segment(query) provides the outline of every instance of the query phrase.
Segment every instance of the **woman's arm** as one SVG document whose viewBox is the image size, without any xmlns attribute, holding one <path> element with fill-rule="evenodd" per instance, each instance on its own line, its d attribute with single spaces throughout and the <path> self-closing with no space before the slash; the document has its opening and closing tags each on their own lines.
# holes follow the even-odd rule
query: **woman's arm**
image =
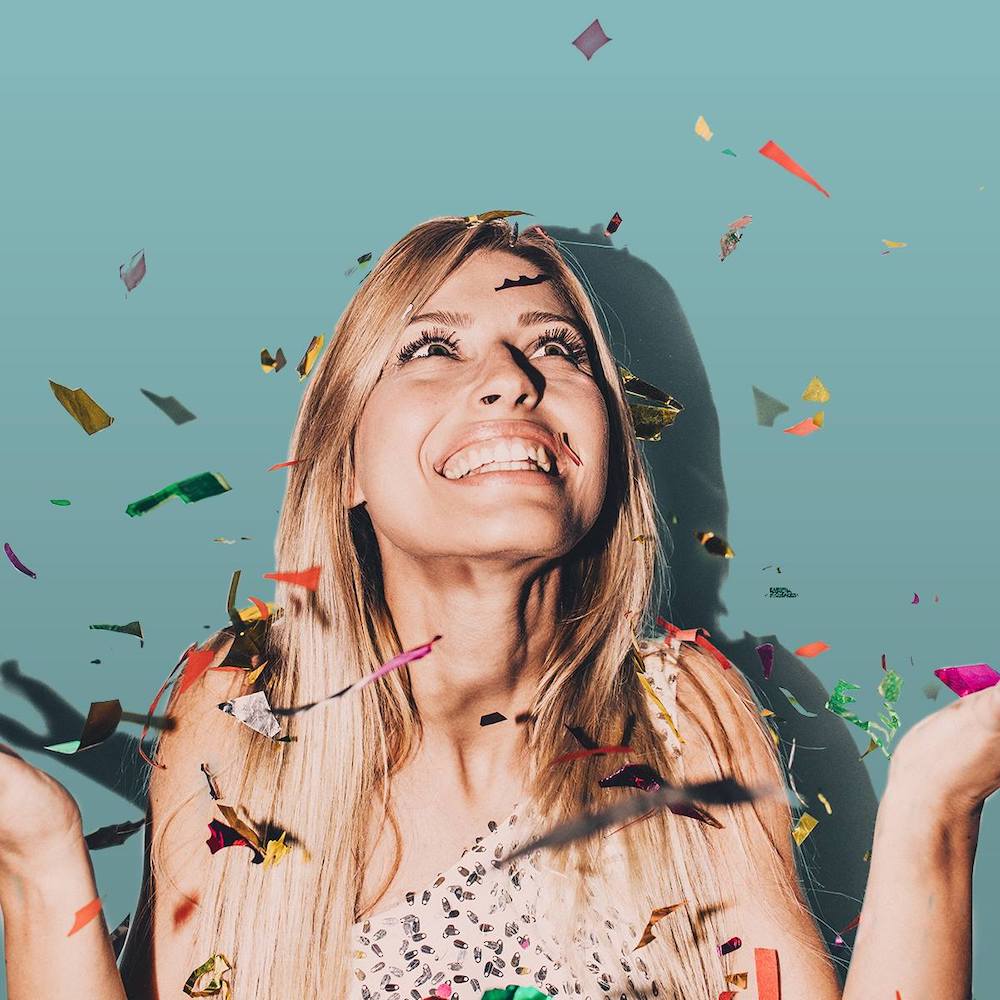
<svg viewBox="0 0 1000 1000">
<path fill-rule="evenodd" d="M 126 1000 L 103 912 L 70 937 L 76 911 L 98 896 L 91 862 L 81 828 L 64 849 L 50 854 L 41 848 L 24 868 L 6 866 L 0 882 L 0 907 L 3 911 L 8 1000 L 65 1000 L 72 997 L 85 997 L 89 1000 Z"/>
</svg>

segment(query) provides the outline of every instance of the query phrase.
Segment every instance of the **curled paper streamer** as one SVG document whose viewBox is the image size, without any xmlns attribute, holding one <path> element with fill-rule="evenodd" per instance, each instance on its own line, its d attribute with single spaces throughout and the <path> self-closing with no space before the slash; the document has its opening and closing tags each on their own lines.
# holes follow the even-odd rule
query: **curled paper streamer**
<svg viewBox="0 0 1000 1000">
<path fill-rule="evenodd" d="M 215 954 L 191 973 L 183 987 L 185 994 L 192 997 L 199 997 L 221 996 L 225 1000 L 229 1000 L 231 993 L 230 983 L 222 977 L 232 969 L 232 965 L 223 954 Z"/>
<path fill-rule="evenodd" d="M 792 706 L 800 714 L 806 717 L 813 718 L 817 717 L 817 713 L 810 712 L 804 708 L 790 691 L 783 687 L 779 686 L 779 690 L 784 694 L 786 698 Z"/>
<path fill-rule="evenodd" d="M 11 544 L 4 542 L 4 551 L 12 565 L 23 574 L 37 580 L 37 574 L 26 566 L 17 556 L 10 545 Z"/>
</svg>

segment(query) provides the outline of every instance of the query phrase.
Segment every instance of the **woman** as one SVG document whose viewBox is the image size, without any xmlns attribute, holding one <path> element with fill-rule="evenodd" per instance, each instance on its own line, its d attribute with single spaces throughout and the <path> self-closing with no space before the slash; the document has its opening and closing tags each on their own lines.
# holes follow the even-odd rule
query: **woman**
<svg viewBox="0 0 1000 1000">
<path fill-rule="evenodd" d="M 564 820 L 643 791 L 598 784 L 627 762 L 642 763 L 672 785 L 729 776 L 750 787 L 781 786 L 781 770 L 745 683 L 694 644 L 652 639 L 640 644 L 644 677 L 637 677 L 634 629 L 654 615 L 653 591 L 658 517 L 615 363 L 583 289 L 542 230 L 516 237 L 505 223 L 440 218 L 416 227 L 385 254 L 346 310 L 302 401 L 276 549 L 280 568 L 323 567 L 315 595 L 279 582 L 276 601 L 285 611 L 267 633 L 270 661 L 255 684 L 275 707 L 305 706 L 363 678 L 394 654 L 438 637 L 427 656 L 347 695 L 281 718 L 287 742 L 268 739 L 217 710 L 220 703 L 251 691 L 240 673 L 209 671 L 168 705 L 176 727 L 162 737 L 149 788 L 152 851 L 120 979 L 101 919 L 66 938 L 66 915 L 97 895 L 74 802 L 56 783 L 9 752 L 0 757 L 0 902 L 5 916 L 10 1000 L 73 995 L 111 1000 L 179 997 L 190 972 L 215 954 L 225 955 L 236 1000 L 315 996 L 476 998 L 491 988 L 521 983 L 554 995 L 716 998 L 741 971 L 753 977 L 755 948 L 778 951 L 784 997 L 834 1000 L 840 987 L 796 882 L 788 806 L 780 794 L 681 816 L 662 809 L 611 833 L 505 861 L 517 845 Z M 896 748 L 876 830 L 871 872 L 844 999 L 966 998 L 970 980 L 971 871 L 983 801 L 1000 783 L 999 688 L 967 697 L 914 726 Z M 205 764 L 226 801 L 259 830 L 284 831 L 293 851 L 275 866 L 252 865 L 244 848 L 205 851 L 206 825 L 220 817 L 200 765 Z M 559 760 L 580 746 L 567 727 L 584 741 L 631 751 Z M 642 947 L 635 950 L 652 910 L 674 905 Z"/>
</svg>

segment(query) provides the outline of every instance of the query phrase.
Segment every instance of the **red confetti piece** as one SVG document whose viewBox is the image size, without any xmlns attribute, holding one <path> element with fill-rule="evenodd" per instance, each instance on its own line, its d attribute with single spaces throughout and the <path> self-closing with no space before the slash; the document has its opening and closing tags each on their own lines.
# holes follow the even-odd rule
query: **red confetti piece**
<svg viewBox="0 0 1000 1000">
<path fill-rule="evenodd" d="M 682 630 L 667 621 L 658 615 L 656 620 L 658 625 L 665 629 L 671 637 L 677 637 L 685 641 L 693 641 L 712 655 L 724 669 L 731 669 L 732 665 L 728 658 L 707 639 L 700 629 Z M 691 632 L 695 633 L 693 639 L 688 638 Z"/>
<path fill-rule="evenodd" d="M 267 471 L 274 471 L 278 469 L 295 465 L 302 460 L 291 460 L 282 463 L 276 464 L 270 467 L 269 467 Z"/>
<path fill-rule="evenodd" d="M 765 145 L 758 150 L 759 153 L 772 160 L 791 173 L 815 187 L 828 198 L 830 194 L 808 173 L 782 149 L 770 139 Z"/>
<path fill-rule="evenodd" d="M 255 605 L 259 612 L 262 620 L 267 619 L 270 613 L 268 606 L 265 602 L 253 596 L 249 596 L 249 600 Z"/>
<path fill-rule="evenodd" d="M 319 564 L 306 570 L 300 571 L 265 573 L 263 578 L 300 586 L 314 592 L 317 590 L 321 568 Z"/>
<path fill-rule="evenodd" d="M 821 428 L 814 422 L 812 418 L 808 418 L 789 428 L 785 428 L 783 432 L 799 436 L 808 436 Z"/>
<path fill-rule="evenodd" d="M 34 579 L 37 579 L 37 574 L 24 565 L 14 552 L 9 543 L 4 542 L 4 551 L 12 565 L 22 573 Z"/>
<path fill-rule="evenodd" d="M 728 990 L 719 994 L 719 1000 L 735 1000 L 736 996 L 736 991 Z"/>
<path fill-rule="evenodd" d="M 94 919 L 101 911 L 102 907 L 100 898 L 96 898 L 83 907 L 76 911 L 73 925 L 66 936 L 72 936 Z"/>
<path fill-rule="evenodd" d="M 777 950 L 772 949 L 754 948 L 758 995 L 758 1000 L 781 1000 L 780 975 Z"/>
<path fill-rule="evenodd" d="M 829 649 L 829 645 L 821 641 L 809 643 L 804 645 L 795 650 L 796 655 L 808 658 L 814 657 Z"/>
<path fill-rule="evenodd" d="M 179 693 L 183 693 L 204 674 L 216 655 L 216 651 L 209 649 L 205 650 L 195 649 L 187 655 L 187 664 L 180 678 Z"/>
</svg>

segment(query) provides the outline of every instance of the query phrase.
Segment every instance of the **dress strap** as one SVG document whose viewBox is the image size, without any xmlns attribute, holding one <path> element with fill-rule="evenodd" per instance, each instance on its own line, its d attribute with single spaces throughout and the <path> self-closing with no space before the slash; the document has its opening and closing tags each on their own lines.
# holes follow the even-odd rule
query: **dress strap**
<svg viewBox="0 0 1000 1000">
<path fill-rule="evenodd" d="M 681 735 L 677 704 L 677 687 L 680 670 L 678 656 L 681 645 L 680 640 L 665 636 L 659 639 L 639 639 L 638 646 L 642 658 L 643 672 L 637 672 L 639 681 L 645 691 L 649 703 L 650 715 L 654 728 L 664 740 L 673 756 L 680 756 L 684 739 Z"/>
</svg>

